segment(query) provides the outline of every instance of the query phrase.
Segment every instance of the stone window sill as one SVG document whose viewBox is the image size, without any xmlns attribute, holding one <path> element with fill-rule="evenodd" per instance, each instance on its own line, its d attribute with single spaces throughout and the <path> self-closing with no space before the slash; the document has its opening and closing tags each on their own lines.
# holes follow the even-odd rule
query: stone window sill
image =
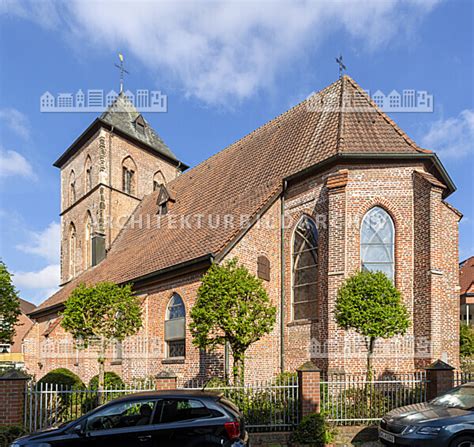
<svg viewBox="0 0 474 447">
<path fill-rule="evenodd" d="M 300 320 L 294 320 L 288 323 L 287 326 L 288 327 L 300 326 L 304 325 L 308 325 L 314 323 L 318 323 L 318 319 L 302 319 Z"/>
<path fill-rule="evenodd" d="M 185 362 L 185 357 L 177 357 L 175 358 L 167 358 L 162 360 L 162 364 L 184 364 Z"/>
<path fill-rule="evenodd" d="M 122 365 L 122 360 L 113 360 L 112 362 L 111 360 L 111 365 Z"/>
</svg>

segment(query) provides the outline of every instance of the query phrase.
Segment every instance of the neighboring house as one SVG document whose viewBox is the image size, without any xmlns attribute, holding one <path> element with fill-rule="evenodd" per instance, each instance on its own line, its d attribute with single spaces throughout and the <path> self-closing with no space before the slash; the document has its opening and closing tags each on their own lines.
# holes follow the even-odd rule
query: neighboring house
<svg viewBox="0 0 474 447">
<path fill-rule="evenodd" d="M 29 302 L 20 298 L 20 305 L 21 313 L 15 326 L 15 333 L 12 344 L 0 344 L 0 368 L 11 367 L 19 368 L 24 366 L 24 359 L 22 347 L 23 340 L 25 336 L 34 324 L 32 320 L 27 315 L 37 307 Z"/>
<path fill-rule="evenodd" d="M 472 256 L 460 263 L 460 291 L 461 321 L 473 325 L 474 323 L 474 256 Z"/>
<path fill-rule="evenodd" d="M 72 290 L 80 283 L 92 284 L 106 280 L 122 284 L 131 282 L 143 305 L 143 328 L 107 354 L 106 369 L 115 371 L 126 380 L 152 376 L 164 371 L 176 373 L 180 382 L 223 374 L 228 367 L 228 358 L 223 349 L 210 353 L 194 348 L 189 328 L 190 314 L 202 276 L 212 263 L 220 263 L 234 257 L 262 280 L 274 305 L 278 307 L 278 319 L 271 333 L 252 345 L 246 355 L 246 376 L 249 380 L 270 378 L 282 370 L 293 371 L 311 358 L 324 371 L 364 372 L 366 365 L 366 344 L 353 333 L 338 329 L 333 316 L 338 288 L 348 276 L 361 269 L 384 270 L 399 289 L 413 322 L 405 336 L 378 342 L 374 361 L 376 370 L 408 372 L 442 358 L 457 368 L 459 364 L 458 333 L 458 293 L 459 275 L 457 238 L 460 213 L 445 200 L 456 189 L 434 152 L 419 147 L 393 121 L 380 111 L 350 77 L 346 76 L 181 175 L 187 168 L 121 93 L 115 105 L 94 122 L 54 164 L 61 170 L 61 289 L 39 306 L 30 316 L 36 321 L 25 340 L 27 370 L 38 378 L 57 366 L 67 367 L 87 381 L 97 373 L 97 361 L 94 349 L 78 350 L 60 324 L 60 313 Z M 367 102 L 364 106 L 346 113 L 342 94 Z"/>
</svg>

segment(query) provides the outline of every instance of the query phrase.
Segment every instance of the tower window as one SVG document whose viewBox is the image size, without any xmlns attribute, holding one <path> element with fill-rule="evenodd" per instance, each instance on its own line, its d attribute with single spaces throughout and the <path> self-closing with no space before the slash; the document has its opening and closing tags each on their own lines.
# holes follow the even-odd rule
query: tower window
<svg viewBox="0 0 474 447">
<path fill-rule="evenodd" d="M 92 162 L 90 156 L 87 156 L 85 166 L 85 191 L 86 193 L 92 189 Z"/>
<path fill-rule="evenodd" d="M 133 189 L 134 171 L 130 170 L 125 167 L 123 167 L 123 191 L 127 193 L 128 194 L 133 194 Z"/>
<path fill-rule="evenodd" d="M 136 165 L 132 158 L 130 156 L 125 158 L 122 164 L 122 190 L 126 193 L 132 195 L 137 195 L 136 172 L 137 172 Z"/>
<path fill-rule="evenodd" d="M 77 247 L 76 228 L 72 222 L 69 229 L 69 266 L 68 264 L 69 272 L 69 278 L 71 279 L 75 277 L 76 273 L 76 257 Z"/>
<path fill-rule="evenodd" d="M 76 200 L 76 184 L 75 175 L 74 171 L 71 171 L 70 175 L 69 184 L 69 205 L 72 205 Z"/>
</svg>

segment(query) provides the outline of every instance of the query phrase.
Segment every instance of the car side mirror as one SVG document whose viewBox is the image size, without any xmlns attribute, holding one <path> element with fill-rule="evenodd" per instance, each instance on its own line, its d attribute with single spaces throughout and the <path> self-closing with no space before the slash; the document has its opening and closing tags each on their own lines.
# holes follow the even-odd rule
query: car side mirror
<svg viewBox="0 0 474 447">
<path fill-rule="evenodd" d="M 79 425 L 74 426 L 72 430 L 72 434 L 73 433 L 79 436 L 83 436 L 84 434 L 83 428 L 81 424 L 77 424 Z"/>
</svg>

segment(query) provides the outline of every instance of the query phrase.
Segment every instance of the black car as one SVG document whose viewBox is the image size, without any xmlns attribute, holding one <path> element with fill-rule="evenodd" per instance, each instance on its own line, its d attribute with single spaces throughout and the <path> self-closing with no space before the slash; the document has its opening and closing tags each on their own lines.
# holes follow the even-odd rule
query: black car
<svg viewBox="0 0 474 447">
<path fill-rule="evenodd" d="M 426 403 L 416 404 L 399 408 L 389 413 L 382 419 L 379 430 L 379 438 L 382 443 L 389 446 L 444 447 L 474 447 L 474 381 L 451 390 Z"/>
<path fill-rule="evenodd" d="M 247 434 L 241 414 L 236 406 L 221 395 L 216 393 L 196 391 L 160 391 L 132 394 L 114 400 L 99 407 L 78 419 L 59 428 L 36 433 L 17 439 L 10 447 L 51 447 L 55 446 L 68 447 L 137 447 L 249 447 Z"/>
</svg>

